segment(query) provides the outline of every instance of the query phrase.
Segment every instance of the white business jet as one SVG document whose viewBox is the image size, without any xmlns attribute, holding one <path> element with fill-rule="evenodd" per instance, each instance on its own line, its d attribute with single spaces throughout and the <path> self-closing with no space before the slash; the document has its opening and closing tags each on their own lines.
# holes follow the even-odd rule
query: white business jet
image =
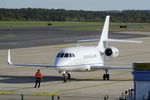
<svg viewBox="0 0 150 100">
<path fill-rule="evenodd" d="M 8 64 L 15 66 L 27 66 L 44 67 L 53 67 L 60 72 L 62 72 L 64 81 L 66 81 L 71 78 L 71 76 L 69 72 L 74 71 L 92 71 L 101 69 L 105 71 L 105 74 L 103 74 L 103 80 L 109 80 L 110 78 L 110 76 L 108 72 L 109 69 L 131 69 L 131 67 L 106 66 L 104 64 L 105 60 L 106 62 L 106 57 L 117 57 L 119 53 L 119 51 L 117 48 L 108 46 L 108 42 L 126 42 L 137 43 L 141 43 L 141 41 L 123 40 L 113 39 L 109 39 L 108 36 L 109 22 L 110 16 L 106 16 L 106 17 L 102 33 L 97 46 L 81 46 L 77 45 L 77 47 L 73 47 L 61 49 L 58 53 L 55 59 L 55 63 L 54 66 L 45 65 L 33 64 L 13 64 L 11 60 L 11 53 L 9 49 L 8 52 Z M 87 42 L 96 41 L 96 39 L 91 39 L 93 40 L 80 40 L 77 42 Z"/>
</svg>

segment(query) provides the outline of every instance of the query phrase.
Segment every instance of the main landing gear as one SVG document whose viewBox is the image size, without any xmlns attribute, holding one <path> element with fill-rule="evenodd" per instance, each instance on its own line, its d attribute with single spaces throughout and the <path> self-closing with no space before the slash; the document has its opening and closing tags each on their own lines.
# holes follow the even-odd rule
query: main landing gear
<svg viewBox="0 0 150 100">
<path fill-rule="evenodd" d="M 103 74 L 103 80 L 109 80 L 110 78 L 110 76 L 108 72 L 108 69 L 105 69 L 105 74 Z"/>
<path fill-rule="evenodd" d="M 66 82 L 71 79 L 71 74 L 67 72 L 63 72 L 62 78 L 63 76 L 63 81 Z"/>
</svg>

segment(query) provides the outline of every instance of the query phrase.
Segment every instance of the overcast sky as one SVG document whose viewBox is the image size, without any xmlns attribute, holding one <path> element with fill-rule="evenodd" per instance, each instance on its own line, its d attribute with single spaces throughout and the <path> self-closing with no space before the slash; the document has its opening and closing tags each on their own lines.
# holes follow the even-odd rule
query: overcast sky
<svg viewBox="0 0 150 100">
<path fill-rule="evenodd" d="M 51 9 L 51 8 L 55 9 L 59 9 L 76 10 L 92 10 L 96 11 L 107 10 L 126 10 L 130 9 L 141 10 L 150 10 L 150 0 L 0 0 L 0 8 L 32 8 L 46 8 Z"/>
</svg>

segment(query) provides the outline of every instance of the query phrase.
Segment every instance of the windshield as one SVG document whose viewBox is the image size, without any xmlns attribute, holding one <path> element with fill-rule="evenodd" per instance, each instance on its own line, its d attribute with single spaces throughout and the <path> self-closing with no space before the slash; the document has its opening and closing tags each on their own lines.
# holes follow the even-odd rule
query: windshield
<svg viewBox="0 0 150 100">
<path fill-rule="evenodd" d="M 71 53 L 59 53 L 58 52 L 57 57 L 62 58 L 62 57 L 66 58 L 75 57 L 75 54 Z"/>
</svg>

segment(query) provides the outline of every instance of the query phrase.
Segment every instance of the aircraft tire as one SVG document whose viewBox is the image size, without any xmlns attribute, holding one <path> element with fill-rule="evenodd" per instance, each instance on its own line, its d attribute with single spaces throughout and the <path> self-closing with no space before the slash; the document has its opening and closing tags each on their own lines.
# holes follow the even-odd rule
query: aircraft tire
<svg viewBox="0 0 150 100">
<path fill-rule="evenodd" d="M 68 80 L 68 76 L 65 74 L 63 74 L 63 81 L 66 83 Z"/>
<path fill-rule="evenodd" d="M 107 81 L 108 80 L 110 79 L 110 75 L 108 74 L 106 74 Z"/>
<path fill-rule="evenodd" d="M 106 74 L 103 74 L 103 80 L 107 79 L 106 78 Z"/>
<path fill-rule="evenodd" d="M 68 74 L 68 79 L 71 79 L 71 74 L 70 73 L 66 73 Z"/>
<path fill-rule="evenodd" d="M 109 80 L 110 79 L 110 75 L 108 74 L 103 74 L 103 80 Z"/>
<path fill-rule="evenodd" d="M 63 78 L 64 83 L 65 81 L 66 83 L 68 79 L 65 75 Z"/>
</svg>

